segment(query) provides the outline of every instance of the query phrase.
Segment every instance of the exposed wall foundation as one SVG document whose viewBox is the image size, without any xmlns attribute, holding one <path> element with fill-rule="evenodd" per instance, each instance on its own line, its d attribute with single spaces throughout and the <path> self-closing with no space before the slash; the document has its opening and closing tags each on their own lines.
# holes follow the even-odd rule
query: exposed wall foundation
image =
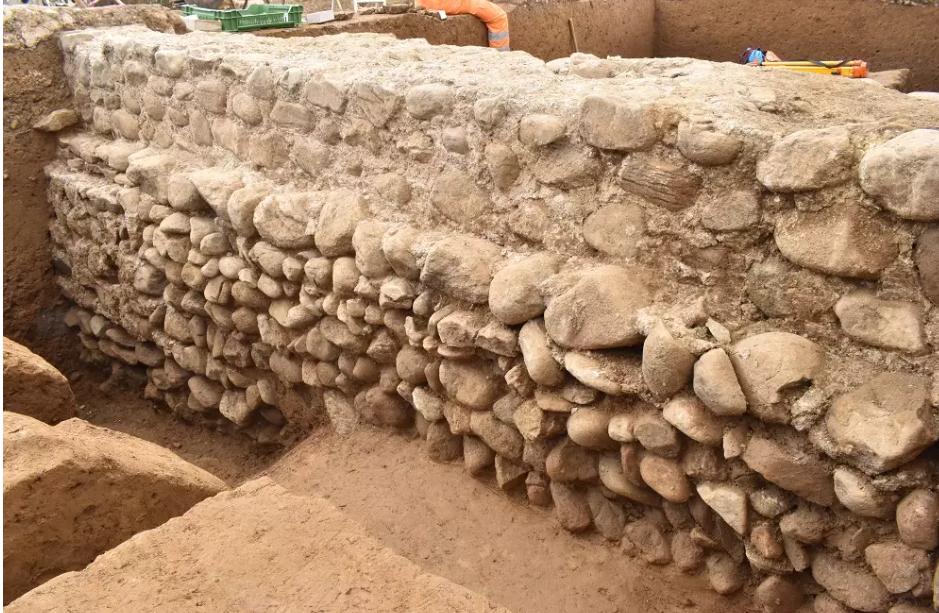
<svg viewBox="0 0 939 613">
<path fill-rule="evenodd" d="M 939 520 L 936 457 L 939 354 L 939 135 L 937 106 L 867 84 L 804 78 L 690 60 L 603 60 L 577 70 L 605 72 L 606 80 L 558 76 L 530 56 L 365 35 L 282 41 L 246 36 L 165 36 L 136 29 L 64 34 L 65 71 L 86 127 L 61 138 L 60 160 L 48 168 L 58 284 L 78 306 L 69 317 L 89 351 L 147 369 L 149 395 L 183 414 L 243 428 L 260 440 L 274 440 L 328 418 L 340 430 L 360 421 L 419 432 L 435 461 L 462 460 L 474 476 L 493 466 L 500 488 L 525 488 L 532 504 L 554 506 L 559 522 L 572 532 L 593 528 L 654 564 L 674 563 L 685 572 L 705 569 L 715 590 L 732 594 L 753 578 L 757 599 L 770 611 L 793 611 L 809 595 L 821 605 L 887 613 L 896 604 L 925 605 L 933 594 Z"/>
</svg>

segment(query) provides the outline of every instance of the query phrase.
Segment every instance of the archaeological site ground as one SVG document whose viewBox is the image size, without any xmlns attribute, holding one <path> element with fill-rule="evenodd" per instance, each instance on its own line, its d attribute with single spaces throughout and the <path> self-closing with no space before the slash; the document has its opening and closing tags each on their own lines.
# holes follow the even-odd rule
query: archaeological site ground
<svg viewBox="0 0 939 613">
<path fill-rule="evenodd" d="M 473 15 L 446 15 L 406 4 L 365 4 L 326 23 L 237 33 L 208 31 L 175 8 L 138 4 L 104 7 L 4 6 L 3 219 L 3 603 L 10 613 L 179 612 L 852 613 L 939 612 L 939 10 L 930 1 L 828 0 L 552 0 L 506 4 L 512 51 L 486 47 L 501 38 Z M 871 73 L 860 79 L 739 63 L 746 47 L 769 48 L 787 59 L 864 59 Z M 304 14 L 324 10 L 323 0 L 303 1 Z"/>
</svg>

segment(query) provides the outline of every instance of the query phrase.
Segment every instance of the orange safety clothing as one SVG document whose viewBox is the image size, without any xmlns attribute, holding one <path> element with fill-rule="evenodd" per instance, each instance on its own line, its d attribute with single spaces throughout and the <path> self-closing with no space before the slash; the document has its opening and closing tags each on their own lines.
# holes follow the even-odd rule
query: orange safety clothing
<svg viewBox="0 0 939 613">
<path fill-rule="evenodd" d="M 442 10 L 448 14 L 468 14 L 476 16 L 487 26 L 489 46 L 500 51 L 510 51 L 510 45 L 508 18 L 506 12 L 499 6 L 487 0 L 418 0 L 424 8 L 431 10 Z"/>
</svg>

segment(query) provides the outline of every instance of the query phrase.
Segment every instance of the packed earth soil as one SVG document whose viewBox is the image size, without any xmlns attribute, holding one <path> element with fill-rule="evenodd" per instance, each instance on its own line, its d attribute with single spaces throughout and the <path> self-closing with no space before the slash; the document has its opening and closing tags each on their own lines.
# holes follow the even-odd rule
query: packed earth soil
<svg viewBox="0 0 939 613">
<path fill-rule="evenodd" d="M 417 565 L 391 551 L 325 499 L 295 495 L 264 477 L 203 501 L 182 516 L 138 535 L 100 556 L 81 572 L 62 575 L 34 590 L 5 609 L 9 613 L 85 613 L 90 610 L 101 613 L 191 611 L 226 613 L 233 611 L 316 611 L 320 613 L 387 613 L 401 611 L 412 613 L 509 613 L 506 609 L 463 587 L 426 572 Z M 127 576 L 133 577 L 133 589 L 125 589 Z"/>
</svg>

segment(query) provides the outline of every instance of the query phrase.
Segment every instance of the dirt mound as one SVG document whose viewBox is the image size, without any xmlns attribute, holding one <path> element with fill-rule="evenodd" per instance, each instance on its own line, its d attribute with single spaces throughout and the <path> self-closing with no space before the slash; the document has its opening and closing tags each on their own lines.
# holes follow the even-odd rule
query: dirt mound
<svg viewBox="0 0 939 613">
<path fill-rule="evenodd" d="M 385 611 L 438 612 L 508 612 L 483 597 L 439 577 L 423 573 L 419 567 L 382 546 L 323 499 L 294 496 L 265 477 L 201 503 L 180 518 L 137 536 L 103 555 L 82 571 L 58 577 L 23 597 L 8 608 L 7 612 L 76 612 L 198 610 L 202 612 L 260 610 L 381 612 Z M 132 587 L 125 584 L 128 576 L 136 578 Z"/>
<path fill-rule="evenodd" d="M 4 603 L 9 601 L 57 574 L 81 568 L 99 555 L 137 532 L 157 526 L 189 509 L 195 503 L 226 488 L 224 482 L 182 460 L 168 451 L 135 438 L 72 419 L 53 428 L 16 413 L 5 413 L 3 420 L 3 465 Z"/>
<path fill-rule="evenodd" d="M 32 417 L 41 421 L 53 424 L 75 416 L 76 403 L 66 377 L 42 358 L 23 346 L 7 338 L 3 338 L 3 407 L 5 411 L 11 411 Z"/>
</svg>

